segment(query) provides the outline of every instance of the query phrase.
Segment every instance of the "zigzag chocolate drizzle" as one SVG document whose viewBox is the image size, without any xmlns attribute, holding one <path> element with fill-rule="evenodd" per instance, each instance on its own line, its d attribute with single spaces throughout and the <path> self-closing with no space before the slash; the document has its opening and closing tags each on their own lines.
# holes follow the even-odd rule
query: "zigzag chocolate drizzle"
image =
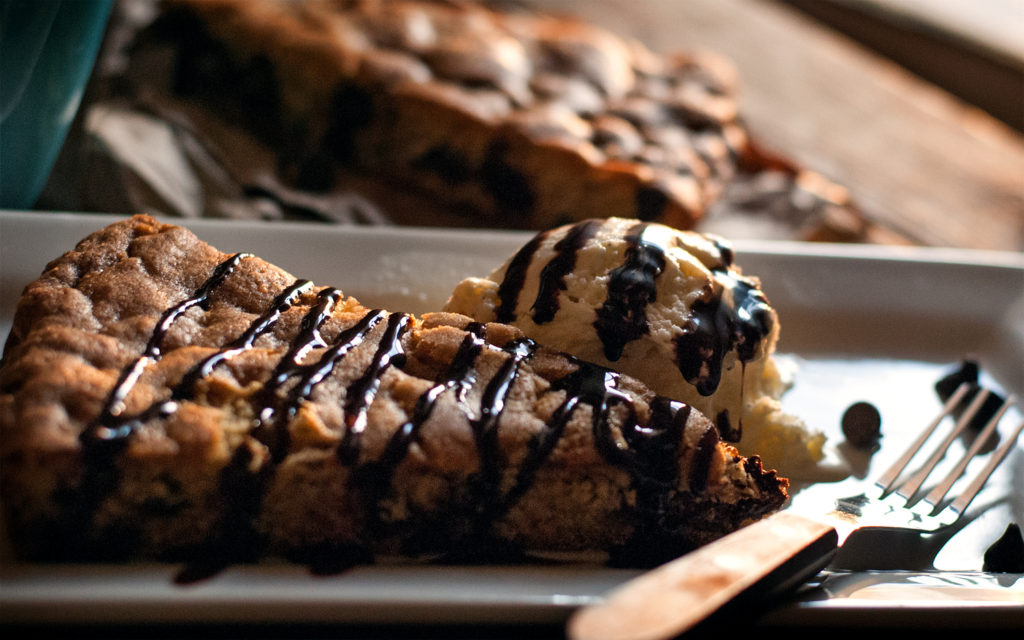
<svg viewBox="0 0 1024 640">
<path fill-rule="evenodd" d="M 619 389 L 619 375 L 596 365 L 574 360 L 575 372 L 553 382 L 547 393 L 563 393 L 563 399 L 542 432 L 535 436 L 509 490 L 502 491 L 503 456 L 497 445 L 502 416 L 524 366 L 539 348 L 531 339 L 516 339 L 500 347 L 486 342 L 486 326 L 471 322 L 454 358 L 429 389 L 419 397 L 408 421 L 392 434 L 382 454 L 375 460 L 361 460 L 361 438 L 367 426 L 367 413 L 375 399 L 387 369 L 404 367 L 405 353 L 402 340 L 412 323 L 411 315 L 372 309 L 328 342 L 320 331 L 343 295 L 336 289 L 325 288 L 318 293 L 316 302 L 303 317 L 297 333 L 255 398 L 257 416 L 249 434 L 268 449 L 270 462 L 260 473 L 270 471 L 289 454 L 288 424 L 319 383 L 332 374 L 337 365 L 374 333 L 378 334 L 371 361 L 349 387 L 343 402 L 344 428 L 336 452 L 340 461 L 353 469 L 352 477 L 359 483 L 371 529 L 380 529 L 379 508 L 391 489 L 395 468 L 405 459 L 423 424 L 429 419 L 440 397 L 452 392 L 456 404 L 471 423 L 481 464 L 473 492 L 477 497 L 474 519 L 475 534 L 482 535 L 528 492 L 537 473 L 556 446 L 574 413 L 586 404 L 592 407 L 591 421 L 596 443 L 604 459 L 630 473 L 638 492 L 638 509 L 648 520 L 664 510 L 666 497 L 679 489 L 678 462 L 681 434 L 691 409 L 681 403 L 658 399 L 651 404 L 651 419 L 641 424 L 631 397 Z M 135 416 L 123 416 L 124 401 L 146 367 L 160 359 L 162 342 L 173 321 L 192 306 L 208 306 L 210 294 L 225 281 L 246 254 L 238 254 L 219 264 L 193 295 L 164 313 L 142 355 L 124 370 L 99 416 L 81 435 L 88 463 L 107 470 L 94 475 L 105 480 L 90 487 L 88 505 L 96 506 L 116 485 L 111 456 L 115 455 L 145 421 L 174 414 L 181 402 L 191 400 L 198 382 L 211 374 L 216 367 L 252 347 L 258 337 L 271 329 L 281 316 L 314 286 L 307 280 L 296 281 L 279 294 L 268 309 L 237 338 L 192 367 L 172 389 L 170 400 L 160 401 Z M 256 516 L 262 481 L 243 479 L 253 459 L 249 447 L 240 447 L 224 474 L 224 488 L 244 486 L 255 498 L 235 515 Z M 708 463 L 718 440 L 717 430 L 710 426 L 697 454 L 687 481 L 693 492 L 705 488 Z M 506 360 L 485 383 L 474 365 L 484 349 L 504 352 Z M 478 406 L 471 406 L 468 391 L 477 384 L 486 384 Z M 313 349 L 323 350 L 312 362 L 304 362 Z M 619 411 L 618 429 L 612 429 L 612 411 Z M 221 536 L 234 540 L 225 530 L 231 523 L 223 522 Z"/>
<path fill-rule="evenodd" d="M 210 291 L 221 285 L 243 258 L 251 257 L 251 254 L 239 253 L 218 265 L 213 274 L 192 296 L 165 311 L 157 323 L 143 352 L 132 364 L 124 369 L 96 420 L 87 427 L 83 436 L 86 440 L 95 439 L 115 441 L 125 438 L 133 430 L 129 420 L 123 418 L 122 414 L 125 408 L 124 400 L 147 366 L 154 363 L 162 357 L 162 344 L 170 327 L 176 319 L 194 306 L 206 307 Z"/>
<path fill-rule="evenodd" d="M 356 464 L 359 456 L 361 435 L 365 431 L 367 419 L 366 413 L 376 395 L 385 370 L 393 364 L 400 366 L 404 361 L 404 354 L 400 340 L 409 325 L 410 317 L 405 314 L 391 314 L 388 319 L 387 327 L 369 366 L 361 377 L 349 387 L 346 397 L 344 418 L 346 427 L 342 440 L 337 449 L 338 458 L 348 465 Z"/>
<path fill-rule="evenodd" d="M 712 395 L 720 384 L 726 355 L 734 349 L 742 367 L 757 355 L 761 342 L 774 330 L 770 304 L 754 280 L 740 275 L 733 267 L 733 250 L 726 241 L 710 237 L 719 254 L 717 264 L 707 266 L 714 275 L 709 297 L 695 302 L 685 323 L 679 327 L 673 344 L 675 364 L 685 380 L 694 386 L 701 395 Z M 644 236 L 653 223 L 641 222 L 632 226 L 623 237 L 627 245 L 623 263 L 610 271 L 606 299 L 595 311 L 594 328 L 609 362 L 620 360 L 627 344 L 650 333 L 647 309 L 657 300 L 657 285 L 666 265 L 666 247 Z M 533 321 L 539 325 L 553 321 L 558 310 L 560 292 L 565 290 L 564 278 L 576 263 L 577 255 L 589 239 L 610 223 L 604 220 L 586 220 L 567 227 L 553 249 L 555 255 L 540 269 L 537 295 L 531 307 Z M 531 267 L 543 242 L 558 229 L 539 233 L 512 258 L 499 285 L 496 318 L 499 322 L 512 323 Z M 723 436 L 732 441 L 740 440 L 742 425 L 724 412 L 716 417 Z"/>
<path fill-rule="evenodd" d="M 533 356 L 538 346 L 531 340 L 523 338 L 508 343 L 503 350 L 510 355 L 486 386 L 480 407 L 479 417 L 471 422 L 481 462 L 478 497 L 476 527 L 478 531 L 489 528 L 491 523 L 499 516 L 505 505 L 501 492 L 502 458 L 498 442 L 498 423 L 514 384 L 519 374 L 521 364 Z"/>
<path fill-rule="evenodd" d="M 209 356 L 190 369 L 172 390 L 171 400 L 186 400 L 193 396 L 195 386 L 198 381 L 209 376 L 217 366 L 234 356 L 252 347 L 257 337 L 266 332 L 279 319 L 280 315 L 292 306 L 299 297 L 314 285 L 310 280 L 301 280 L 294 283 L 276 298 L 267 312 L 254 321 L 242 335 L 223 349 Z"/>
<path fill-rule="evenodd" d="M 283 459 L 290 445 L 287 423 L 294 413 L 300 400 L 309 392 L 307 376 L 312 376 L 317 369 L 316 365 L 303 365 L 302 360 L 312 349 L 328 347 L 320 332 L 322 325 L 330 316 L 337 303 L 342 298 L 342 292 L 333 288 L 326 288 L 318 293 L 318 301 L 302 319 L 299 333 L 285 354 L 275 367 L 269 379 L 263 387 L 257 405 L 261 407 L 253 431 L 254 436 L 268 447 L 273 461 L 278 462 Z M 279 406 L 278 391 L 291 377 L 303 373 L 303 380 L 296 384 L 284 406 Z"/>
<path fill-rule="evenodd" d="M 381 526 L 378 515 L 378 505 L 390 490 L 395 469 L 405 458 L 411 446 L 419 436 L 419 431 L 432 414 L 440 397 L 446 392 L 453 391 L 458 406 L 465 407 L 465 396 L 477 379 L 476 371 L 473 367 L 475 360 L 487 345 L 483 338 L 485 329 L 483 324 L 471 323 L 466 329 L 467 333 L 451 363 L 438 378 L 433 386 L 419 396 L 410 419 L 401 425 L 390 438 L 380 458 L 364 463 L 356 472 L 365 487 L 364 491 L 368 520 L 377 531 Z"/>
</svg>

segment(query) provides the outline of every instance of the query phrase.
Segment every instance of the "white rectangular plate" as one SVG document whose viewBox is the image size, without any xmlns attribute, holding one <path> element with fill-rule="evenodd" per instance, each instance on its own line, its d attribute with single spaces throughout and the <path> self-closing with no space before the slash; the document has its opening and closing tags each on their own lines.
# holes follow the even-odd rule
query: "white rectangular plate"
<svg viewBox="0 0 1024 640">
<path fill-rule="evenodd" d="M 845 408 L 859 399 L 874 402 L 883 416 L 881 450 L 859 459 L 858 474 L 869 477 L 939 410 L 932 384 L 966 357 L 976 359 L 985 370 L 985 382 L 1004 393 L 1024 393 L 1024 258 L 1019 254 L 933 249 L 782 243 L 736 242 L 737 260 L 746 273 L 758 276 L 782 320 L 782 356 L 799 368 L 785 407 L 826 433 L 837 450 L 844 445 L 838 422 Z M 187 588 L 173 584 L 176 568 L 160 565 L 103 566 L 27 565 L 7 560 L 0 571 L 0 622 L 65 624 L 90 623 L 351 623 L 559 624 L 577 607 L 591 602 L 636 572 L 592 566 L 556 565 L 505 567 L 371 566 L 332 576 L 312 576 L 302 567 L 284 564 L 236 567 Z M 299 224 L 176 220 L 224 252 L 249 251 L 304 278 L 338 287 L 369 305 L 417 313 L 440 308 L 453 286 L 464 276 L 487 274 L 530 237 L 520 232 L 345 227 Z M 976 502 L 984 508 L 926 564 L 910 572 L 826 572 L 822 581 L 764 613 L 762 625 L 899 625 L 925 617 L 929 624 L 1004 626 L 1019 623 L 1024 605 L 1024 579 L 1019 575 L 981 572 L 983 551 L 1013 522 L 1024 523 L 1024 492 L 1010 490 L 1024 478 L 1024 449 L 1020 445 Z M 117 217 L 79 214 L 0 212 L 0 336 L 6 337 L 21 288 L 41 273 L 47 262 Z M 842 495 L 843 483 L 828 483 L 797 493 L 797 498 L 822 490 Z"/>
</svg>

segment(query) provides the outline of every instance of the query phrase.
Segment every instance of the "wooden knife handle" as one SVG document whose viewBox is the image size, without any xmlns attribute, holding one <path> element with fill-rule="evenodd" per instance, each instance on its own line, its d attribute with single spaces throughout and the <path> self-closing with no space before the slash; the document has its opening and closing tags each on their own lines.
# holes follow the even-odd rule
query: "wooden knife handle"
<svg viewBox="0 0 1024 640">
<path fill-rule="evenodd" d="M 836 530 L 829 525 L 791 513 L 780 512 L 746 527 L 637 577 L 612 590 L 603 602 L 580 609 L 569 620 L 567 629 L 570 640 L 651 640 L 672 638 L 701 622 L 740 595 L 792 587 L 811 577 L 825 566 L 837 549 L 838 537 Z"/>
</svg>

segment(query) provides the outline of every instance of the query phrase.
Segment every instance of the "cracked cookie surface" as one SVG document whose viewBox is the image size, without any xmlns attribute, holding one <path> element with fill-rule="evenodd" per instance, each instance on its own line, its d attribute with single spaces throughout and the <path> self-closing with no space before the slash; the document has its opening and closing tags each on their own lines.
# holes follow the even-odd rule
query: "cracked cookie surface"
<svg viewBox="0 0 1024 640">
<path fill-rule="evenodd" d="M 72 560 L 138 558 L 248 560 L 275 553 L 315 563 L 342 564 L 389 555 L 490 559 L 534 551 L 600 551 L 641 564 L 641 550 L 670 555 L 719 537 L 782 506 L 788 483 L 723 442 L 711 422 L 687 405 L 660 398 L 634 379 L 531 342 L 516 328 L 448 313 L 412 315 L 365 307 L 338 289 L 315 285 L 249 254 L 224 254 L 181 227 L 137 215 L 98 231 L 49 266 L 21 297 L 0 369 L 0 476 L 11 537 L 25 557 Z"/>
</svg>

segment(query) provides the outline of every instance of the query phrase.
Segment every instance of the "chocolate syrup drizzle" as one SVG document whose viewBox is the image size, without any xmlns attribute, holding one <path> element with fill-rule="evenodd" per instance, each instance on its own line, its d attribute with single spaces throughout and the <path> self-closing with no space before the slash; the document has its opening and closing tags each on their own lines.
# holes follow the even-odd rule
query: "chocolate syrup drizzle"
<svg viewBox="0 0 1024 640">
<path fill-rule="evenodd" d="M 317 303 L 302 319 L 298 336 L 278 363 L 263 387 L 257 403 L 261 408 L 252 430 L 253 435 L 268 447 L 273 462 L 280 462 L 288 451 L 290 440 L 287 424 L 297 409 L 299 402 L 311 392 L 314 378 L 324 375 L 320 372 L 325 362 L 332 366 L 337 355 L 337 348 L 322 355 L 317 363 L 302 365 L 305 355 L 315 348 L 325 348 L 329 346 L 320 333 L 323 323 L 328 319 L 342 294 L 338 289 L 327 288 L 320 291 Z M 293 376 L 301 377 L 292 389 L 283 406 L 278 400 L 278 390 Z M 366 322 L 373 317 L 380 319 L 376 316 L 365 315 L 354 333 L 367 330 Z"/>
<path fill-rule="evenodd" d="M 565 277 L 571 273 L 575 267 L 577 254 L 587 241 L 594 236 L 600 226 L 597 220 L 574 225 L 555 246 L 556 257 L 544 266 L 540 276 L 538 293 L 532 307 L 534 323 L 541 324 L 552 321 L 559 308 L 559 291 L 566 290 Z"/>
<path fill-rule="evenodd" d="M 761 341 L 774 329 L 770 305 L 756 282 L 739 274 L 733 268 L 733 251 L 724 241 L 712 238 L 719 253 L 719 263 L 709 267 L 714 275 L 716 288 L 708 300 L 699 300 L 692 305 L 689 317 L 674 339 L 675 363 L 685 380 L 706 396 L 713 394 L 720 384 L 725 357 L 734 348 L 743 367 L 757 355 Z M 607 298 L 597 311 L 594 326 L 608 360 L 614 362 L 621 358 L 625 345 L 650 333 L 647 308 L 656 301 L 657 282 L 665 268 L 665 247 L 643 237 L 652 223 L 641 222 L 631 227 L 624 238 L 627 244 L 624 263 L 610 272 Z M 575 263 L 578 252 L 606 221 L 589 219 L 570 226 L 554 247 L 555 255 L 541 270 L 538 299 L 533 303 L 534 321 L 540 324 L 552 321 L 559 307 L 559 291 L 565 290 L 564 275 Z M 538 234 L 513 257 L 499 286 L 498 322 L 512 322 L 526 279 L 526 274 L 540 246 L 554 231 L 546 231 Z M 738 441 L 742 427 L 727 414 L 716 416 L 726 440 Z"/>
<path fill-rule="evenodd" d="M 124 400 L 146 368 L 157 361 L 162 357 L 162 344 L 172 324 L 189 309 L 196 306 L 206 309 L 210 292 L 222 284 L 242 260 L 251 254 L 238 253 L 218 265 L 211 277 L 190 297 L 165 311 L 157 323 L 143 352 L 132 364 L 124 369 L 97 419 L 87 427 L 84 437 L 89 440 L 123 441 L 137 426 L 133 420 L 122 416 L 125 407 Z"/>
<path fill-rule="evenodd" d="M 378 506 L 390 490 L 395 469 L 406 457 L 412 444 L 418 440 L 420 430 L 432 414 L 440 397 L 451 390 L 458 406 L 465 407 L 467 394 L 478 378 L 473 365 L 487 343 L 483 340 L 484 324 L 472 323 L 466 327 L 467 333 L 452 361 L 437 379 L 432 387 L 419 396 L 410 419 L 401 425 L 390 438 L 381 456 L 376 460 L 367 462 L 355 471 L 359 477 L 355 483 L 363 487 L 365 507 L 372 533 L 379 533 L 383 529 Z"/>
<path fill-rule="evenodd" d="M 512 258 L 507 266 L 504 278 L 498 289 L 499 304 L 495 310 L 497 322 L 507 324 L 514 320 L 520 294 L 525 285 L 526 275 L 534 255 L 547 236 L 543 233 L 539 233 L 518 251 Z"/>
<path fill-rule="evenodd" d="M 628 244 L 623 265 L 611 271 L 607 298 L 597 314 L 594 326 L 603 345 L 605 357 L 613 362 L 620 358 L 626 344 L 650 332 L 646 312 L 647 306 L 656 301 L 656 281 L 665 268 L 664 249 L 657 244 L 644 240 L 643 235 L 650 223 L 639 223 L 630 230 L 625 238 Z"/>
<path fill-rule="evenodd" d="M 388 318 L 386 329 L 370 365 L 359 379 L 351 385 L 347 393 L 344 408 L 345 431 L 336 453 L 343 463 L 350 466 L 358 461 L 360 450 L 360 439 L 367 426 L 367 412 L 377 394 L 385 370 L 393 364 L 400 366 L 404 361 L 404 353 L 400 340 L 402 335 L 407 329 L 411 318 L 405 314 L 391 314 Z"/>
<path fill-rule="evenodd" d="M 316 387 L 383 322 L 370 363 L 349 387 L 343 402 L 345 428 L 335 453 L 343 464 L 351 467 L 355 491 L 364 498 L 368 543 L 387 528 L 380 515 L 381 503 L 391 491 L 394 474 L 443 394 L 450 393 L 457 407 L 470 419 L 480 461 L 479 472 L 471 479 L 470 493 L 476 497 L 472 527 L 474 536 L 487 537 L 492 526 L 527 493 L 539 471 L 554 449 L 575 412 L 585 405 L 592 407 L 591 422 L 597 448 L 607 461 L 629 472 L 637 492 L 641 531 L 663 529 L 668 497 L 679 490 L 678 453 L 690 408 L 682 403 L 657 398 L 651 405 L 650 419 L 642 425 L 631 397 L 619 388 L 619 375 L 607 369 L 574 359 L 575 371 L 553 382 L 549 392 L 565 395 L 543 430 L 534 437 L 509 489 L 503 491 L 504 458 L 499 446 L 500 421 L 522 369 L 540 347 L 525 337 L 499 347 L 486 341 L 486 326 L 472 322 L 452 361 L 416 403 L 409 420 L 394 432 L 378 459 L 362 460 L 361 439 L 368 425 L 367 415 L 389 367 L 403 367 L 406 359 L 402 339 L 412 324 L 411 315 L 372 310 L 328 342 L 321 333 L 342 295 L 336 288 L 319 290 L 316 302 L 302 318 L 299 330 L 255 399 L 257 413 L 249 435 L 269 451 L 269 461 L 256 472 L 248 471 L 255 458 L 251 446 L 241 445 L 221 477 L 226 502 L 239 499 L 233 492 L 242 486 L 249 496 L 226 516 L 213 544 L 217 554 L 241 539 L 251 540 L 253 531 L 231 518 L 252 519 L 258 512 L 261 492 L 268 477 L 289 452 L 288 424 Z M 197 383 L 233 357 L 253 347 L 258 337 L 271 329 L 281 316 L 314 286 L 307 280 L 296 281 L 277 296 L 269 309 L 234 340 L 193 366 L 172 389 L 169 399 L 156 402 L 136 415 L 125 415 L 125 400 L 146 368 L 161 358 L 163 342 L 173 322 L 191 307 L 209 308 L 211 295 L 249 254 L 236 254 L 217 266 L 210 277 L 187 299 L 164 312 L 141 356 L 125 368 L 97 418 L 80 436 L 91 477 L 99 478 L 85 487 L 82 514 L 85 519 L 118 485 L 115 457 L 146 421 L 171 416 L 183 401 L 193 400 Z M 699 444 L 686 481 L 693 493 L 705 490 L 711 457 L 719 438 L 715 427 L 709 427 Z M 486 384 L 478 406 L 469 401 L 469 389 L 482 382 L 475 363 L 484 349 L 503 352 L 506 359 Z M 576 251 L 595 225 L 581 226 L 574 238 L 563 243 L 564 251 Z M 323 350 L 313 361 L 305 362 L 314 349 Z M 612 411 L 621 414 L 613 422 Z"/>
</svg>

